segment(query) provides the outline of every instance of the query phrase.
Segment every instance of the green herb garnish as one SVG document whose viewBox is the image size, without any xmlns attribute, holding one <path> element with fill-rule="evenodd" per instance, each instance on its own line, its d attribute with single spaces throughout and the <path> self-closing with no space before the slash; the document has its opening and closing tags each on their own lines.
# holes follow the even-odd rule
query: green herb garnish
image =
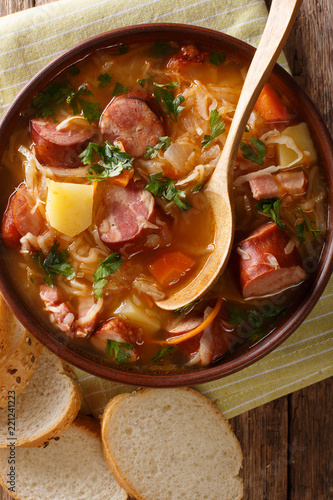
<svg viewBox="0 0 333 500">
<path fill-rule="evenodd" d="M 118 82 L 116 82 L 115 86 L 112 93 L 113 96 L 117 96 L 120 95 L 125 94 L 128 92 L 128 88 L 127 86 L 122 84 Z"/>
<path fill-rule="evenodd" d="M 127 359 L 131 357 L 131 356 L 127 350 L 134 351 L 134 348 L 132 344 L 123 342 L 119 342 L 109 339 L 107 339 L 107 349 L 106 347 L 107 352 L 110 356 L 114 357 L 115 361 L 117 364 L 126 362 Z"/>
<path fill-rule="evenodd" d="M 77 66 L 73 65 L 72 64 L 69 68 L 69 72 L 70 72 L 72 76 L 78 76 L 76 75 L 80 74 L 80 70 Z"/>
<path fill-rule="evenodd" d="M 180 308 L 174 310 L 173 312 L 176 314 L 181 314 L 187 310 L 187 309 L 191 307 L 191 308 L 195 305 L 200 302 L 200 300 L 196 300 L 194 301 L 189 303 L 185 305 Z"/>
<path fill-rule="evenodd" d="M 83 164 L 87 165 L 91 164 L 88 170 L 87 178 L 91 181 L 103 181 L 110 177 L 114 177 L 122 173 L 123 169 L 131 169 L 132 167 L 133 158 L 125 152 L 121 151 L 119 147 L 113 145 L 107 141 L 106 141 L 104 145 L 100 145 L 95 143 L 90 142 L 87 147 L 79 156 Z M 101 162 L 92 164 L 94 160 L 94 153 L 100 157 Z"/>
<path fill-rule="evenodd" d="M 120 43 L 120 44 L 111 49 L 110 55 L 115 56 L 122 55 L 128 52 L 129 51 L 129 47 L 128 45 L 124 43 Z"/>
<path fill-rule="evenodd" d="M 171 143 L 171 137 L 165 136 L 163 137 L 159 137 L 157 144 L 153 147 L 149 147 L 149 146 L 146 147 L 146 151 L 147 151 L 144 156 L 145 159 L 151 159 L 155 158 L 160 150 L 167 150 Z"/>
<path fill-rule="evenodd" d="M 179 94 L 176 98 L 174 95 L 173 88 L 178 85 L 176 82 L 172 82 L 165 84 L 157 84 L 153 81 L 154 89 L 154 95 L 157 102 L 163 103 L 166 113 L 170 117 L 172 121 L 177 122 L 177 118 L 180 112 L 186 108 L 180 105 L 185 101 L 185 97 Z"/>
<path fill-rule="evenodd" d="M 137 79 L 137 81 L 140 85 L 143 89 L 147 83 L 147 89 L 151 83 L 151 85 L 153 84 L 153 80 L 154 76 L 150 76 L 144 79 Z"/>
<path fill-rule="evenodd" d="M 170 347 L 163 347 L 157 354 L 152 357 L 152 362 L 154 363 L 159 361 L 163 359 L 172 353 L 176 350 L 176 348 L 172 346 L 168 346 Z"/>
<path fill-rule="evenodd" d="M 211 132 L 210 135 L 206 135 L 204 136 L 204 140 L 202 143 L 202 147 L 205 148 L 210 144 L 211 144 L 212 140 L 214 139 L 225 132 L 225 124 L 223 120 L 222 122 L 222 118 L 216 108 L 210 112 L 210 119 L 209 117 L 210 124 L 210 128 Z"/>
<path fill-rule="evenodd" d="M 250 327 L 250 340 L 255 341 L 259 339 L 264 333 L 263 327 L 266 320 L 270 318 L 275 318 L 281 315 L 285 315 L 286 307 L 280 307 L 278 306 L 274 307 L 270 306 L 266 307 L 261 311 L 253 309 L 249 310 L 244 309 L 240 309 L 230 304 L 227 307 L 230 314 L 229 319 L 229 323 L 236 325 L 241 325 L 245 323 Z"/>
<path fill-rule="evenodd" d="M 210 63 L 217 66 L 221 65 L 226 59 L 226 55 L 224 52 L 212 51 L 210 55 Z"/>
<path fill-rule="evenodd" d="M 192 188 L 191 192 L 193 193 L 197 193 L 203 188 L 203 184 L 199 183 L 198 183 Z"/>
<path fill-rule="evenodd" d="M 158 59 L 161 57 L 166 56 L 168 55 L 171 49 L 171 47 L 168 43 L 160 42 L 156 42 L 152 48 L 152 49 L 149 54 L 149 57 L 153 58 Z"/>
<path fill-rule="evenodd" d="M 163 173 L 161 171 L 160 173 L 149 175 L 150 182 L 146 184 L 145 189 L 152 193 L 155 196 L 162 197 L 168 201 L 174 201 L 181 211 L 189 210 L 193 207 L 181 199 L 186 197 L 185 191 L 177 190 L 175 186 L 175 179 L 171 179 L 167 177 L 163 177 Z"/>
<path fill-rule="evenodd" d="M 107 285 L 108 281 L 106 278 L 117 271 L 121 267 L 123 260 L 120 254 L 112 253 L 103 261 L 100 258 L 99 261 L 100 263 L 96 270 L 94 274 L 94 283 L 93 285 L 95 298 L 97 299 L 103 297 L 103 288 Z"/>
<path fill-rule="evenodd" d="M 265 156 L 266 152 L 266 146 L 264 142 L 259 139 L 253 138 L 250 139 L 254 147 L 254 148 L 247 144 L 243 142 L 241 142 L 240 148 L 243 152 L 243 157 L 251 161 L 260 164 L 258 165 L 263 165 L 263 160 Z"/>
<path fill-rule="evenodd" d="M 282 199 L 276 198 L 270 198 L 268 199 L 260 200 L 256 205 L 256 209 L 261 211 L 269 216 L 275 223 L 279 228 L 280 229 L 284 229 L 285 225 L 280 219 L 279 213 L 281 202 L 282 204 Z"/>
<path fill-rule="evenodd" d="M 97 77 L 98 83 L 99 81 L 98 88 L 100 88 L 101 89 L 106 87 L 111 81 L 112 78 L 112 74 L 104 73 L 105 74 L 101 74 Z"/>
<path fill-rule="evenodd" d="M 101 113 L 100 104 L 91 102 L 82 98 L 86 96 L 92 97 L 94 94 L 87 89 L 85 85 L 81 85 L 77 91 L 72 91 L 68 97 L 67 97 L 66 101 L 71 107 L 75 115 L 79 114 L 79 107 L 81 107 L 84 116 L 89 123 L 99 120 Z"/>
<path fill-rule="evenodd" d="M 76 275 L 75 271 L 71 264 L 67 259 L 68 257 L 68 253 L 67 249 L 60 251 L 58 250 L 59 244 L 56 240 L 50 249 L 48 254 L 45 259 L 41 251 L 35 254 L 33 257 L 44 271 L 47 276 L 44 280 L 49 286 L 53 286 L 54 282 L 54 278 L 59 274 L 65 276 L 69 280 L 73 279 Z"/>
<path fill-rule="evenodd" d="M 61 103 L 66 101 L 66 100 L 72 91 L 73 90 L 67 87 L 63 87 L 60 83 L 55 83 L 50 85 L 42 92 L 36 94 L 32 100 L 32 105 L 35 110 L 35 116 L 40 116 L 45 117 L 53 115 L 57 106 Z"/>
<path fill-rule="evenodd" d="M 305 232 L 309 232 L 313 234 L 318 241 L 319 237 L 317 233 L 319 233 L 322 231 L 314 229 L 313 225 L 314 221 L 309 221 L 306 217 L 302 209 L 301 208 L 301 212 L 303 220 L 303 221 L 295 226 L 296 233 L 298 238 L 303 245 L 305 242 Z"/>
</svg>

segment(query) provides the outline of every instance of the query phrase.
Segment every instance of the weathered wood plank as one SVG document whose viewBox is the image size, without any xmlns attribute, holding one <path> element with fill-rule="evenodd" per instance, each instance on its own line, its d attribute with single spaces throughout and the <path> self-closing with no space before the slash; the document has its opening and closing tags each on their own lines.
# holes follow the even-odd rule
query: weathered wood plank
<svg viewBox="0 0 333 500">
<path fill-rule="evenodd" d="M 333 378 L 289 395 L 289 451 L 288 462 L 289 475 L 288 500 L 311 500 L 315 498 L 319 500 L 333 499 L 333 419 L 332 415 L 333 401 Z"/>
<path fill-rule="evenodd" d="M 35 3 L 34 0 L 1 0 L 0 3 L 0 16 L 2 16 L 23 10 L 34 6 Z"/>
<path fill-rule="evenodd" d="M 288 398 L 284 397 L 258 408 L 233 418 L 230 422 L 241 445 L 243 451 L 244 463 L 242 474 L 244 483 L 244 495 L 243 500 L 287 500 L 288 484 L 287 480 L 288 456 Z"/>
</svg>

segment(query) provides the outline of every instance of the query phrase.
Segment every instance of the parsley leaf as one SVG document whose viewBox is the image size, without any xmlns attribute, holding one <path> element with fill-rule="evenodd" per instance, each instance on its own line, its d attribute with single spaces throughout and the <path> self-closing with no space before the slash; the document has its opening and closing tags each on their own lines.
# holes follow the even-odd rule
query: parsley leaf
<svg viewBox="0 0 333 500">
<path fill-rule="evenodd" d="M 75 271 L 71 264 L 67 259 L 68 255 L 68 251 L 65 249 L 61 251 L 58 250 L 59 244 L 56 240 L 50 249 L 50 250 L 47 256 L 44 259 L 41 251 L 34 255 L 34 260 L 35 258 L 48 277 L 43 279 L 49 286 L 53 286 L 55 276 L 58 274 L 65 276 L 69 281 L 75 277 Z"/>
<path fill-rule="evenodd" d="M 119 147 L 113 145 L 107 141 L 106 141 L 104 145 L 100 145 L 95 143 L 90 142 L 87 147 L 79 156 L 84 165 L 93 164 L 89 167 L 87 178 L 91 181 L 103 181 L 109 177 L 114 177 L 122 173 L 123 169 L 131 169 L 132 167 L 133 158 L 125 152 L 121 151 Z M 92 164 L 94 159 L 94 152 L 102 159 L 99 163 Z"/>
<path fill-rule="evenodd" d="M 104 73 L 105 74 L 100 74 L 97 78 L 98 82 L 99 80 L 98 88 L 102 89 L 103 88 L 107 86 L 111 81 L 112 77 L 112 74 Z"/>
<path fill-rule="evenodd" d="M 157 144 L 153 147 L 151 147 L 147 146 L 146 149 L 147 151 L 144 156 L 145 159 L 152 159 L 156 157 L 161 149 L 166 150 L 170 146 L 171 142 L 171 137 L 165 136 L 163 137 L 159 137 Z"/>
<path fill-rule="evenodd" d="M 112 93 L 113 96 L 117 96 L 119 95 L 126 94 L 128 91 L 128 87 L 118 82 L 116 82 L 115 86 Z"/>
<path fill-rule="evenodd" d="M 162 102 L 164 106 L 166 113 L 170 117 L 172 121 L 177 122 L 178 114 L 186 108 L 180 105 L 185 101 L 184 95 L 178 95 L 175 99 L 174 93 L 172 90 L 175 86 L 175 82 L 163 85 L 153 82 L 154 88 L 154 95 L 157 102 Z"/>
<path fill-rule="evenodd" d="M 152 357 L 152 362 L 154 363 L 159 361 L 163 359 L 167 356 L 174 352 L 176 349 L 176 348 L 172 346 L 167 346 L 169 347 L 163 347 L 157 354 Z"/>
<path fill-rule="evenodd" d="M 203 188 L 203 184 L 199 183 L 198 183 L 192 188 L 191 192 L 193 193 L 197 193 Z"/>
<path fill-rule="evenodd" d="M 80 74 L 80 70 L 77 66 L 73 65 L 72 64 L 69 68 L 69 72 L 70 72 L 72 76 L 78 76 L 76 75 Z"/>
<path fill-rule="evenodd" d="M 310 232 L 314 235 L 317 240 L 319 240 L 319 237 L 317 233 L 318 233 L 322 232 L 320 230 L 316 230 L 312 225 L 315 221 L 309 221 L 306 217 L 302 209 L 301 208 L 301 212 L 303 219 L 303 221 L 295 226 L 296 233 L 298 238 L 303 245 L 305 242 L 305 231 Z"/>
<path fill-rule="evenodd" d="M 275 222 L 279 229 L 283 229 L 286 225 L 284 223 L 280 221 L 279 211 L 281 203 L 282 203 L 282 199 L 276 198 L 270 198 L 268 199 L 260 200 L 256 205 L 256 209 L 261 211 L 264 213 L 268 214 L 271 219 Z"/>
<path fill-rule="evenodd" d="M 202 147 L 205 148 L 210 144 L 211 144 L 212 140 L 214 139 L 225 132 L 225 124 L 223 120 L 222 122 L 222 118 L 216 108 L 210 112 L 210 119 L 209 117 L 211 134 L 210 135 L 206 135 L 204 136 L 204 140 L 202 143 Z"/>
<path fill-rule="evenodd" d="M 171 49 L 171 47 L 168 43 L 160 42 L 156 42 L 152 48 L 152 49 L 149 54 L 149 57 L 153 58 L 158 59 L 161 57 L 168 55 Z"/>
<path fill-rule="evenodd" d="M 130 352 L 129 354 L 128 350 L 134 351 L 134 348 L 132 344 L 123 342 L 119 342 L 109 339 L 107 339 L 107 352 L 110 356 L 114 357 L 117 364 L 126 362 L 127 359 L 131 357 Z"/>
<path fill-rule="evenodd" d="M 248 310 L 244 309 L 240 309 L 230 304 L 228 304 L 227 308 L 230 314 L 229 319 L 229 323 L 236 325 L 240 325 L 246 323 L 251 327 L 249 339 L 253 341 L 257 340 L 264 335 L 264 325 L 268 318 L 275 318 L 281 315 L 285 315 L 286 307 L 280 306 L 273 307 L 269 305 L 264 308 L 262 312 L 258 310 L 252 309 Z"/>
<path fill-rule="evenodd" d="M 84 116 L 89 123 L 99 120 L 101 113 L 100 104 L 91 102 L 82 98 L 85 96 L 93 96 L 93 93 L 87 89 L 85 85 L 81 85 L 77 91 L 73 91 L 67 96 L 66 102 L 70 105 L 72 109 L 74 114 L 79 114 L 79 105 L 81 108 Z"/>
<path fill-rule="evenodd" d="M 241 142 L 240 148 L 243 152 L 243 157 L 251 161 L 260 164 L 258 165 L 263 165 L 263 160 L 265 156 L 266 152 L 266 146 L 264 142 L 259 139 L 253 138 L 250 139 L 254 147 L 254 149 L 249 145 L 243 142 Z"/>
<path fill-rule="evenodd" d="M 109 281 L 106 278 L 117 271 L 121 267 L 123 260 L 120 254 L 112 253 L 103 261 L 100 258 L 99 261 L 100 263 L 96 270 L 94 274 L 94 283 L 93 285 L 95 298 L 97 299 L 103 296 L 103 289 Z"/>
<path fill-rule="evenodd" d="M 143 79 L 137 79 L 137 81 L 140 85 L 143 89 L 147 83 L 147 89 L 151 83 L 152 84 L 153 84 L 153 80 L 154 76 L 153 75 Z"/>
<path fill-rule="evenodd" d="M 124 43 L 120 43 L 120 44 L 113 47 L 110 53 L 110 55 L 115 56 L 122 55 L 128 52 L 129 51 L 129 47 L 128 45 Z"/>
<path fill-rule="evenodd" d="M 217 66 L 221 65 L 226 59 L 226 54 L 223 52 L 213 51 L 210 55 L 210 63 Z"/>
<path fill-rule="evenodd" d="M 161 171 L 160 173 L 149 175 L 150 182 L 146 184 L 144 188 L 150 192 L 155 196 L 162 197 L 168 201 L 173 201 L 179 208 L 182 211 L 188 210 L 192 208 L 192 206 L 182 200 L 181 198 L 185 198 L 185 192 L 183 191 L 177 190 L 174 183 L 175 179 L 171 179 L 167 177 L 163 177 L 163 173 Z"/>
<path fill-rule="evenodd" d="M 36 109 L 35 116 L 40 116 L 44 117 L 53 115 L 56 108 L 60 103 L 65 102 L 68 97 L 72 91 L 69 87 L 64 87 L 59 83 L 53 83 L 46 87 L 45 91 L 39 93 L 34 96 L 32 100 L 32 107 Z"/>
<path fill-rule="evenodd" d="M 176 314 L 181 314 L 187 310 L 187 309 L 191 307 L 191 308 L 195 305 L 201 301 L 199 299 L 185 305 L 180 308 L 174 310 L 173 312 Z"/>
</svg>

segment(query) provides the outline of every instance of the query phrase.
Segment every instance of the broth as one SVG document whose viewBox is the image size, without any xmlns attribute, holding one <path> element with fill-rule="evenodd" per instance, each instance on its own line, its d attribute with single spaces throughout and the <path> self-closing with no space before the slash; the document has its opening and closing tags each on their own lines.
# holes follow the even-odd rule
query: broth
<svg viewBox="0 0 333 500">
<path fill-rule="evenodd" d="M 319 257 L 326 232 L 325 189 L 315 148 L 307 126 L 278 92 L 267 84 L 249 120 L 235 165 L 234 190 L 236 213 L 235 245 L 226 271 L 203 299 L 178 311 L 162 311 L 155 303 L 182 287 L 196 274 L 214 247 L 214 224 L 204 195 L 204 186 L 214 169 L 224 145 L 247 69 L 224 54 L 196 47 L 157 43 L 131 46 L 120 45 L 96 51 L 69 68 L 33 99 L 12 136 L 2 159 L 5 176 L 4 203 L 9 200 L 2 227 L 8 266 L 24 297 L 56 334 L 83 351 L 128 369 L 175 370 L 192 369 L 211 364 L 246 342 L 255 342 L 271 331 L 289 306 L 297 301 Z"/>
</svg>

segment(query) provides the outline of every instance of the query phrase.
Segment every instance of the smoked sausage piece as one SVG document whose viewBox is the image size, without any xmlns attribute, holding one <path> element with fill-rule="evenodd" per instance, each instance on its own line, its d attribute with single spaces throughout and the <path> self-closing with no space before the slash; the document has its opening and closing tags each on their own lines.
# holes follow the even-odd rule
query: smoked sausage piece
<svg viewBox="0 0 333 500">
<path fill-rule="evenodd" d="M 33 118 L 30 122 L 30 127 L 31 137 L 34 144 L 35 153 L 36 157 L 41 164 L 52 167 L 74 168 L 80 166 L 81 162 L 79 155 L 87 146 L 95 131 L 95 127 L 81 127 L 73 126 L 64 128 L 57 130 L 58 123 L 55 123 L 51 120 L 45 120 L 38 118 Z"/>
<path fill-rule="evenodd" d="M 294 172 L 283 172 L 273 176 L 271 173 L 261 175 L 249 181 L 250 186 L 253 196 L 257 200 L 261 200 L 271 198 L 281 198 L 285 195 L 288 194 L 292 196 L 302 195 L 306 193 L 307 185 L 307 180 L 303 171 L 298 171 Z"/>
<path fill-rule="evenodd" d="M 23 183 L 11 196 L 2 223 L 2 237 L 4 241 L 8 246 L 15 247 L 19 246 L 21 237 L 29 233 L 37 236 L 42 233 L 45 227 L 43 218 L 27 188 Z"/>
<path fill-rule="evenodd" d="M 239 264 L 240 282 L 241 287 L 244 298 L 269 295 L 277 293 L 299 283 L 305 279 L 307 273 L 301 268 L 300 257 L 298 251 L 286 232 L 282 231 L 272 221 L 259 227 L 247 238 L 236 245 L 236 251 Z"/>
<path fill-rule="evenodd" d="M 145 92 L 138 91 L 134 91 L 129 93 L 118 96 L 111 101 L 103 113 L 100 123 L 100 128 L 104 139 L 112 142 L 117 141 L 121 142 L 125 152 L 134 157 L 139 157 L 145 154 L 147 146 L 154 147 L 158 141 L 159 137 L 165 136 L 165 132 L 163 124 L 157 112 L 157 105 L 152 96 Z"/>
<path fill-rule="evenodd" d="M 143 188 L 142 183 L 131 180 L 126 187 L 121 186 L 105 181 L 101 198 L 99 211 L 97 217 L 97 225 L 100 237 L 104 244 L 112 249 L 116 249 L 129 242 L 133 242 L 136 238 L 140 236 L 143 230 L 150 227 L 149 220 L 154 212 L 154 198 L 152 194 Z"/>
</svg>

